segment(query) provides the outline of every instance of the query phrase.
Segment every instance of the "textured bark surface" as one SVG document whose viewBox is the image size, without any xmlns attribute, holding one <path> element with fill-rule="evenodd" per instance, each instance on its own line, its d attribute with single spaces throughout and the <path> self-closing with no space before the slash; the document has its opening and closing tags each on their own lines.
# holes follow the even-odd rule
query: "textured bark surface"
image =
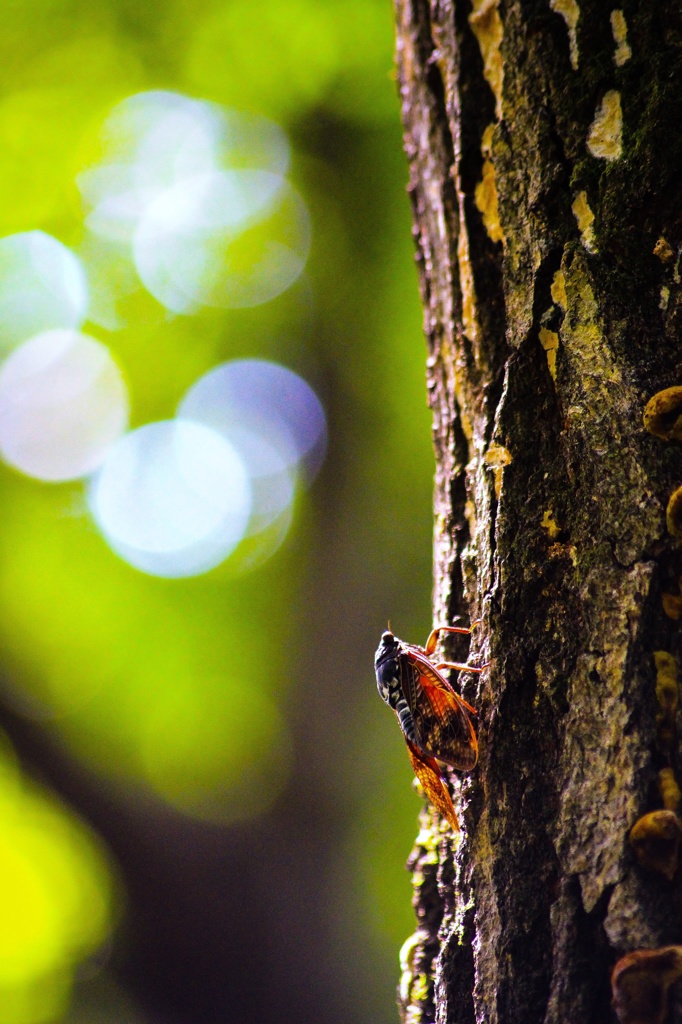
<svg viewBox="0 0 682 1024">
<path fill-rule="evenodd" d="M 610 7 L 596 0 L 474 1 L 396 0 L 398 69 L 428 351 L 428 382 L 437 459 L 435 503 L 435 622 L 483 618 L 471 651 L 491 664 L 482 678 L 461 677 L 465 697 L 479 708 L 480 766 L 454 785 L 464 830 L 459 841 L 427 810 L 412 858 L 418 931 L 404 949 L 400 1005 L 408 1024 L 525 1024 L 614 1021 L 609 973 L 625 952 L 682 943 L 682 879 L 638 862 L 627 834 L 641 815 L 665 807 L 677 811 L 673 780 L 680 778 L 675 714 L 661 698 L 663 664 L 676 702 L 675 661 L 680 652 L 680 541 L 665 515 L 670 497 L 682 483 L 680 442 L 654 436 L 643 427 L 643 411 L 651 395 L 682 382 L 681 316 L 682 190 L 682 8 L 677 0 Z M 674 998 L 666 1019 L 682 1020 Z M 658 780 L 663 768 L 674 796 Z"/>
</svg>

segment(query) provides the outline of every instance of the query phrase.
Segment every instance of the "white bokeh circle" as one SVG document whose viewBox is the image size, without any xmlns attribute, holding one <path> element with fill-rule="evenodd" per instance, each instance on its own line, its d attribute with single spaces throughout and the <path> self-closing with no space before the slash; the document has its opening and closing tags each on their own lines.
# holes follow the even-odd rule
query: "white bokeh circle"
<svg viewBox="0 0 682 1024">
<path fill-rule="evenodd" d="M 56 239 L 42 231 L 37 230 L 10 235 L 0 239 L 0 353 L 6 353 L 33 335 L 52 329 L 80 327 L 85 320 L 88 302 L 86 277 L 80 262 L 73 252 Z"/>
<path fill-rule="evenodd" d="M 295 467 L 287 462 L 278 448 L 271 444 L 269 440 L 243 425 L 236 425 L 228 432 L 222 434 L 238 452 L 249 475 L 252 492 L 252 509 L 246 535 L 255 535 L 266 529 L 290 507 L 295 496 L 296 474 Z"/>
<path fill-rule="evenodd" d="M 290 163 L 290 147 L 285 133 L 278 125 L 258 115 L 246 114 L 172 92 L 159 90 L 129 96 L 112 110 L 101 131 L 101 160 L 78 175 L 77 181 L 86 211 L 85 223 L 89 233 L 114 246 L 129 248 L 140 280 L 152 296 L 169 312 L 192 315 L 204 307 L 237 308 L 263 304 L 290 287 L 303 271 L 310 244 L 310 220 L 305 202 L 284 178 Z M 94 313 L 99 323 L 121 327 L 125 319 L 115 309 L 117 298 L 110 293 L 113 276 L 103 273 L 96 249 L 90 246 Z M 119 270 L 125 271 L 119 255 Z"/>
<path fill-rule="evenodd" d="M 265 118 L 223 108 L 214 103 L 198 100 L 171 91 L 155 90 L 134 95 L 121 102 L 111 111 L 101 131 L 103 153 L 101 161 L 78 175 L 78 184 L 85 204 L 90 210 L 86 222 L 89 230 L 117 241 L 129 240 L 148 207 L 165 191 L 190 178 L 226 168 L 257 168 L 281 176 L 289 168 L 290 152 L 287 137 L 279 126 Z"/>
<path fill-rule="evenodd" d="M 239 455 L 231 444 L 215 431 L 194 422 L 177 419 L 148 424 L 124 436 L 112 450 L 103 466 L 91 482 L 88 499 L 94 518 L 111 547 L 130 564 L 150 574 L 169 577 L 191 576 L 208 571 L 226 558 L 243 537 L 248 525 L 251 507 L 251 488 L 248 474 Z"/>
<path fill-rule="evenodd" d="M 0 453 L 7 462 L 28 475 L 45 481 L 56 482 L 74 479 L 90 474 L 100 465 L 112 445 L 126 429 L 128 418 L 128 402 L 127 391 L 119 369 L 105 345 L 93 338 L 74 330 L 54 330 L 41 333 L 25 342 L 11 354 L 0 369 Z"/>
<path fill-rule="evenodd" d="M 239 439 L 245 432 L 258 438 L 276 452 L 283 465 L 295 470 L 302 470 L 304 478 L 310 480 L 319 469 L 326 451 L 327 435 L 326 415 L 319 398 L 307 382 L 293 371 L 279 364 L 259 359 L 241 359 L 221 364 L 205 374 L 189 389 L 178 408 L 178 415 L 204 424 L 220 432 L 239 448 Z M 244 460 L 250 465 L 250 456 L 245 449 Z"/>
<path fill-rule="evenodd" d="M 206 306 L 229 308 L 249 307 L 267 302 L 291 286 L 303 270 L 309 251 L 311 232 L 309 216 L 303 200 L 286 180 L 267 171 L 255 170 L 214 171 L 184 180 L 162 194 L 148 207 L 134 235 L 133 254 L 140 278 L 154 297 L 173 312 L 191 314 Z"/>
</svg>

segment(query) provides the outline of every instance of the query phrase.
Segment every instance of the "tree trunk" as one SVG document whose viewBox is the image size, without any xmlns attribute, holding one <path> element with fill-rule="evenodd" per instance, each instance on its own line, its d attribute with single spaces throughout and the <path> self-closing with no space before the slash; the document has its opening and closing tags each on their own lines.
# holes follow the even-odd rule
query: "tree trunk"
<svg viewBox="0 0 682 1024">
<path fill-rule="evenodd" d="M 418 929 L 404 949 L 400 1004 L 407 1024 L 573 1024 L 682 1020 L 671 984 L 682 970 L 682 944 L 682 889 L 677 864 L 680 765 L 677 746 L 677 660 L 680 652 L 682 499 L 682 387 L 682 348 L 677 340 L 682 306 L 682 10 L 678 0 L 624 5 L 622 12 L 594 0 L 473 0 L 397 0 L 398 66 L 428 353 L 428 384 L 436 447 L 434 621 L 478 620 L 470 657 L 490 661 L 482 677 L 461 676 L 465 697 L 478 708 L 479 764 L 472 773 L 452 782 L 463 828 L 458 838 L 427 808 L 412 859 Z"/>
</svg>

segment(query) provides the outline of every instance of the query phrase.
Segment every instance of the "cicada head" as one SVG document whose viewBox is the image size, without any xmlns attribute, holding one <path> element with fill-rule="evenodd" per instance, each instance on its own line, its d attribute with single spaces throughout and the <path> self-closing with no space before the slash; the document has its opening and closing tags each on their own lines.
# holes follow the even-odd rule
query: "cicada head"
<svg viewBox="0 0 682 1024">
<path fill-rule="evenodd" d="M 375 656 L 375 668 L 378 691 L 383 700 L 394 709 L 401 691 L 400 682 L 399 658 L 400 652 L 400 641 L 389 631 L 385 631 L 382 635 L 380 643 Z"/>
</svg>

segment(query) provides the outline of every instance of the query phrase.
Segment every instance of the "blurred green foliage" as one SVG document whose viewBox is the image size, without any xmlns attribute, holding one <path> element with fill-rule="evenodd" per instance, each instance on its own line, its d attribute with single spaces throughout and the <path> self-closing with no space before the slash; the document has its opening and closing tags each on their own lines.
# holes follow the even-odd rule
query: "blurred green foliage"
<svg viewBox="0 0 682 1024">
<path fill-rule="evenodd" d="M 0 736 L 0 977 L 0 1017 L 9 1024 L 18 1024 L 55 1019 L 68 1008 L 71 973 L 80 960 L 93 953 L 106 938 L 113 922 L 112 877 L 109 861 L 82 823 L 76 821 L 64 806 L 42 794 L 22 779 L 8 742 Z"/>
<path fill-rule="evenodd" d="M 0 537 L 0 610 L 5 700 L 14 713 L 34 719 L 92 769 L 121 787 L 144 789 L 189 815 L 223 823 L 264 814 L 289 784 L 293 754 L 288 708 L 302 699 L 296 652 L 310 641 L 311 574 L 327 560 L 325 608 L 341 618 L 338 662 L 348 664 L 351 714 L 339 715 L 341 759 L 334 767 L 347 832 L 339 853 L 346 866 L 348 927 L 363 950 L 375 995 L 356 993 L 369 1018 L 391 1020 L 398 947 L 413 928 L 404 863 L 416 825 L 418 801 L 410 791 L 410 770 L 400 736 L 376 696 L 372 670 L 373 644 L 389 615 L 399 633 L 419 643 L 428 630 L 431 477 L 430 420 L 425 404 L 420 316 L 392 61 L 390 0 L 266 0 L 255 9 L 247 0 L 141 3 L 131 0 L 17 0 L 5 5 L 0 67 L 0 234 L 43 228 L 77 251 L 83 239 L 83 216 L 75 176 L 97 160 L 99 126 L 114 103 L 140 90 L 166 88 L 267 116 L 286 128 L 293 145 L 293 180 L 312 212 L 313 241 L 305 278 L 276 300 L 254 309 L 168 318 L 142 290 L 129 297 L 121 330 L 84 327 L 110 347 L 130 387 L 133 426 L 173 415 L 178 400 L 199 375 L 223 359 L 245 356 L 277 359 L 311 381 L 328 410 L 331 443 L 326 468 L 310 493 L 299 495 L 291 534 L 269 561 L 245 572 L 244 551 L 205 577 L 166 581 L 141 574 L 114 556 L 88 518 L 81 484 L 43 485 L 2 469 L 3 528 Z M 65 1008 L 73 965 L 101 942 L 111 924 L 111 875 L 85 830 L 50 796 L 25 791 L 12 774 L 13 802 L 0 793 L 0 833 L 13 850 L 0 864 L 0 885 L 24 892 L 25 931 L 12 931 L 12 903 L 4 899 L 3 935 L 14 934 L 11 958 L 0 961 L 0 1024 L 59 1020 Z M 65 928 L 74 911 L 65 901 L 86 899 L 99 908 L 82 934 Z M 31 806 L 14 839 L 20 798 Z"/>
</svg>

